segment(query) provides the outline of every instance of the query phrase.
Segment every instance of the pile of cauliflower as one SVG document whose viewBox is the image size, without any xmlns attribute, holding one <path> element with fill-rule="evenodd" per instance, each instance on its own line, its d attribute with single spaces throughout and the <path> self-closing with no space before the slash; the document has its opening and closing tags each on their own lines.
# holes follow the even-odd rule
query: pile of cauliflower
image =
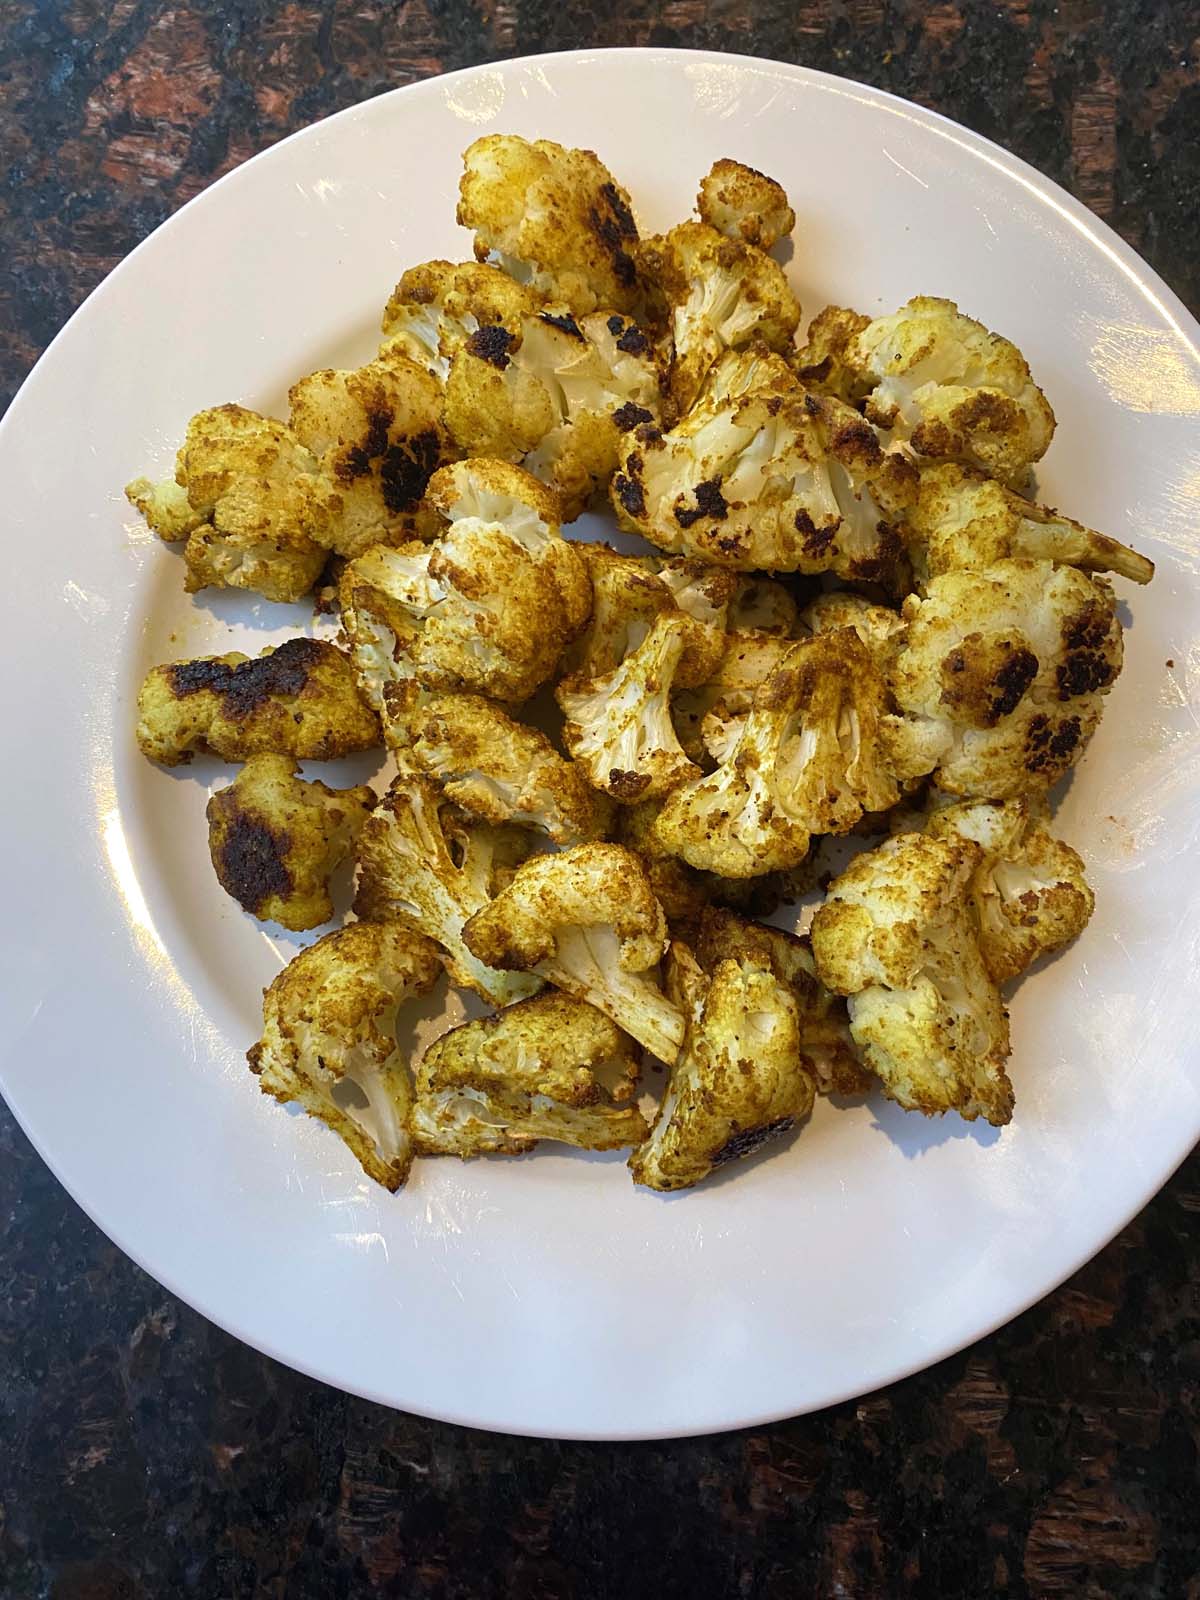
<svg viewBox="0 0 1200 1600">
<path fill-rule="evenodd" d="M 679 1189 L 803 1126 L 818 1094 L 842 1100 L 879 1089 L 905 1109 L 1007 1123 L 1013 1108 L 1005 986 L 1083 930 L 1094 905 L 1080 856 L 1051 832 L 1048 794 L 1082 756 L 1122 663 L 1122 633 L 1109 574 L 1147 583 L 1150 561 L 1029 498 L 1031 469 L 1050 445 L 1055 418 L 1019 349 L 941 299 L 919 296 L 881 319 L 831 305 L 808 322 L 773 254 L 796 220 L 780 185 L 734 160 L 719 160 L 701 184 L 695 217 L 656 237 L 640 236 L 629 196 L 593 153 L 491 134 L 467 149 L 457 220 L 475 235 L 471 262 L 430 261 L 406 271 L 385 306 L 378 354 L 362 368 L 313 372 L 293 385 L 286 419 L 224 404 L 193 417 L 170 479 L 130 483 L 127 494 L 163 540 L 182 541 L 188 591 L 226 585 L 338 615 L 339 638 L 297 637 L 252 659 L 237 654 L 158 665 L 140 689 L 137 738 L 147 757 L 171 766 L 204 749 L 241 768 L 208 802 L 211 858 L 220 884 L 252 916 L 307 931 L 331 920 L 330 874 L 354 859 L 354 918 L 300 952 L 265 991 L 262 1036 L 248 1056 L 263 1091 L 324 1121 L 387 1189 L 404 1184 L 415 1156 L 517 1154 L 546 1139 L 595 1150 L 625 1149 L 637 1184 Z M 444 978 L 487 1008 L 408 1060 L 397 1018 Z M 387 792 L 308 781 L 300 763 L 382 747 L 390 758 Z M 563 536 L 564 523 L 611 505 L 624 551 Z M 820 899 L 804 936 L 762 920 L 816 892 Z M 850 862 L 836 877 L 820 870 L 826 841 L 841 835 Z"/>
</svg>

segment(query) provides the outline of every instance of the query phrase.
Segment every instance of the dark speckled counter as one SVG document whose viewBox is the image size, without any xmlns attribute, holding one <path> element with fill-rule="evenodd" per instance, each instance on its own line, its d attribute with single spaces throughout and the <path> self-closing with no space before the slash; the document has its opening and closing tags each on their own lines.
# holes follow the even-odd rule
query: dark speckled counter
<svg viewBox="0 0 1200 1600">
<path fill-rule="evenodd" d="M 90 1226 L 0 1111 L 0 1598 L 141 1600 L 145 1597 L 520 1597 L 728 1596 L 751 1600 L 823 1596 L 926 1600 L 1003 1596 L 1200 1600 L 1200 1159 L 1194 1157 L 1114 1244 L 1058 1292 L 1002 1331 L 924 1374 L 870 1398 L 759 1431 L 680 1443 L 629 1446 L 540 1443 L 474 1433 L 399 1415 L 330 1391 L 244 1348 L 174 1301 Z M 1001 142 L 1071 189 L 1137 247 L 1195 310 L 1200 302 L 1200 5 L 1196 0 L 955 0 L 933 5 L 855 0 L 595 0 L 582 8 L 539 0 L 360 0 L 324 5 L 238 0 L 173 8 L 147 0 L 8 0 L 0 9 L 0 375 L 6 399 L 73 307 L 142 236 L 220 174 L 298 126 L 386 89 L 475 61 L 588 44 L 701 46 L 781 57 L 864 80 L 934 107 Z"/>
</svg>

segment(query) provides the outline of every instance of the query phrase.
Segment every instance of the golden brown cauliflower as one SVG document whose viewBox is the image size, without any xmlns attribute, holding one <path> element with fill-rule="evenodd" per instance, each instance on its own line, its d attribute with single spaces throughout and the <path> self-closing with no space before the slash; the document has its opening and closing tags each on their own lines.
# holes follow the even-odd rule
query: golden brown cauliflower
<svg viewBox="0 0 1200 1600">
<path fill-rule="evenodd" d="M 795 638 L 798 633 L 798 607 L 795 597 L 783 584 L 759 574 L 736 574 L 736 588 L 729 606 L 727 627 L 730 634 L 746 632 L 773 635 L 783 639 Z"/>
<path fill-rule="evenodd" d="M 357 835 L 376 800 L 368 785 L 339 790 L 298 778 L 298 765 L 291 756 L 265 753 L 250 757 L 232 784 L 213 793 L 207 805 L 210 853 L 220 885 L 246 910 L 261 920 L 272 920 L 296 932 L 314 928 L 331 919 L 333 908 L 327 880 L 352 850 Z"/>
<path fill-rule="evenodd" d="M 485 1154 L 520 1155 L 544 1138 L 586 1149 L 611 1150 L 641 1142 L 647 1126 L 633 1099 L 639 1074 L 639 1055 L 630 1039 L 593 1006 L 552 990 L 449 1031 L 430 1046 L 417 1069 L 412 1121 L 413 1137 L 419 1154 L 469 1157 Z"/>
<path fill-rule="evenodd" d="M 539 974 L 564 991 L 595 1006 L 664 1062 L 672 1061 L 683 1037 L 683 1017 L 658 988 L 657 967 L 667 945 L 666 921 L 640 858 L 617 844 L 588 843 L 554 855 L 536 856 L 522 863 L 507 887 L 469 921 L 462 937 L 475 958 L 492 966 Z"/>
<path fill-rule="evenodd" d="M 854 338 L 845 359 L 870 391 L 866 412 L 869 419 L 925 456 L 963 460 L 1019 488 L 1031 465 L 1043 457 L 1054 433 L 1055 417 L 1018 347 L 960 312 L 952 301 L 917 295 L 893 315 L 874 320 Z"/>
<path fill-rule="evenodd" d="M 696 204 L 700 220 L 729 238 L 739 239 L 766 252 L 791 233 L 795 225 L 795 214 L 781 185 L 758 170 L 731 159 L 723 158 L 717 160 L 701 182 Z"/>
<path fill-rule="evenodd" d="M 855 406 L 869 393 L 870 386 L 847 360 L 847 352 L 853 342 L 870 324 L 870 318 L 847 308 L 831 305 L 826 307 L 814 317 L 807 331 L 806 343 L 797 350 L 794 357 L 796 373 L 806 388 L 833 396 Z"/>
<path fill-rule="evenodd" d="M 137 740 L 143 753 L 169 767 L 189 761 L 196 750 L 206 748 L 227 761 L 242 761 L 255 754 L 273 752 L 304 760 L 327 760 L 379 745 L 382 735 L 377 717 L 359 697 L 349 657 L 328 642 L 296 637 L 251 659 L 239 652 L 160 665 L 150 671 L 139 690 Z"/>
<path fill-rule="evenodd" d="M 997 481 L 959 463 L 943 462 L 924 466 L 921 472 L 919 493 L 909 516 L 909 543 L 915 576 L 920 586 L 949 571 L 982 570 L 1003 559 L 1022 558 L 1056 562 L 1090 572 L 1115 572 L 1138 583 L 1148 583 L 1154 575 L 1154 564 L 1127 546 L 1015 494 Z"/>
<path fill-rule="evenodd" d="M 611 672 L 646 639 L 658 615 L 676 608 L 670 588 L 645 560 L 620 554 L 605 544 L 583 542 L 576 548 L 587 572 L 592 595 L 592 609 L 585 627 L 567 648 L 562 661 L 567 673 L 585 678 L 596 678 Z M 706 673 L 698 666 L 700 680 Z"/>
<path fill-rule="evenodd" d="M 392 1192 L 406 1182 L 414 1147 L 408 1127 L 411 1093 L 407 1070 L 396 1041 L 397 1012 L 406 1001 L 430 991 L 441 971 L 435 945 L 398 924 L 355 923 L 329 934 L 297 955 L 264 993 L 262 1038 L 247 1055 L 263 1092 L 284 1103 L 295 1102 L 338 1134 L 370 1177 Z"/>
<path fill-rule="evenodd" d="M 549 299 L 564 302 L 576 316 L 604 307 L 624 312 L 637 311 L 643 298 L 635 257 L 639 237 L 628 195 L 593 152 L 567 148 L 547 140 L 529 142 L 515 135 L 485 135 L 465 150 L 457 221 L 475 233 L 474 251 L 478 260 L 494 259 L 519 282 L 528 284 Z"/>
<path fill-rule="evenodd" d="M 885 810 L 899 800 L 885 724 L 889 706 L 884 686 L 857 634 L 847 628 L 794 644 L 755 692 L 750 710 L 728 753 L 716 770 L 676 789 L 665 802 L 655 828 L 660 842 L 694 866 L 737 879 L 794 866 L 805 858 L 812 834 L 845 833 L 866 813 Z"/>
<path fill-rule="evenodd" d="M 887 1094 L 905 1108 L 932 1114 L 953 1109 L 970 1121 L 981 1115 L 996 1126 L 1010 1121 L 1014 1094 L 1004 1066 L 1009 1053 L 1008 1021 L 998 989 L 985 964 L 972 911 L 970 887 L 984 853 L 972 840 L 904 833 L 857 857 L 833 883 L 811 926 L 812 946 L 819 978 L 830 990 L 848 997 L 851 1033 L 866 1063 L 879 1078 Z"/>
<path fill-rule="evenodd" d="M 903 777 L 932 772 L 938 787 L 955 795 L 1002 799 L 1024 792 L 1049 789 L 1077 761 L 1100 720 L 1104 697 L 1121 668 L 1123 638 L 1108 582 L 1047 561 L 1001 561 L 982 571 L 952 571 L 930 581 L 924 599 L 910 595 L 902 610 L 907 626 L 889 678 L 915 750 Z"/>
<path fill-rule="evenodd" d="M 720 761 L 732 749 L 759 687 L 784 658 L 794 641 L 762 631 L 731 631 L 726 635 L 724 652 L 716 668 L 703 685 L 675 694 L 672 710 L 681 745 L 694 762 L 702 762 L 706 754 Z"/>
<path fill-rule="evenodd" d="M 435 259 L 405 271 L 383 311 L 381 355 L 389 359 L 398 351 L 426 367 L 442 384 L 446 380 L 454 354 L 480 329 L 499 327 L 516 334 L 524 316 L 535 314 L 542 297 L 495 266 L 473 262 L 456 264 Z"/>
<path fill-rule="evenodd" d="M 463 926 L 505 884 L 530 847 L 529 835 L 518 829 L 488 826 L 471 819 L 452 804 L 429 779 L 398 776 L 362 829 L 358 847 L 358 885 L 353 911 L 365 921 L 399 922 L 436 942 L 451 980 L 499 1006 L 528 996 L 541 987 L 540 980 L 523 972 L 497 970 L 477 958 L 463 942 Z"/>
<path fill-rule="evenodd" d="M 718 962 L 705 972 L 684 944 L 672 943 L 667 968 L 667 992 L 686 1018 L 686 1031 L 649 1136 L 628 1161 L 636 1184 L 667 1191 L 693 1186 L 722 1165 L 758 1150 L 764 1143 L 793 1129 L 812 1110 L 815 1083 L 801 1060 L 798 1008 L 789 988 L 751 950 Z"/>
<path fill-rule="evenodd" d="M 177 458 L 175 479 L 155 486 L 143 477 L 128 485 L 125 493 L 160 537 L 169 540 L 185 537 L 186 589 L 193 593 L 209 585 L 250 589 L 278 602 L 295 602 L 312 587 L 326 559 L 322 546 L 329 512 L 317 477 L 318 462 L 297 436 L 282 423 L 232 403 L 200 412 L 192 418 Z"/>
<path fill-rule="evenodd" d="M 888 672 L 903 641 L 905 626 L 902 616 L 891 608 L 868 601 L 860 595 L 845 591 L 833 591 L 819 595 L 800 614 L 801 627 L 814 634 L 828 633 L 849 627 L 854 629 L 879 671 Z"/>
<path fill-rule="evenodd" d="M 581 768 L 559 754 L 544 734 L 508 716 L 498 705 L 482 696 L 450 693 L 414 694 L 410 686 L 391 686 L 385 692 L 384 733 L 400 762 L 436 780 L 450 800 L 469 813 L 494 824 L 510 822 L 541 831 L 561 847 L 604 837 L 612 824 L 613 803 L 590 786 Z"/>
</svg>

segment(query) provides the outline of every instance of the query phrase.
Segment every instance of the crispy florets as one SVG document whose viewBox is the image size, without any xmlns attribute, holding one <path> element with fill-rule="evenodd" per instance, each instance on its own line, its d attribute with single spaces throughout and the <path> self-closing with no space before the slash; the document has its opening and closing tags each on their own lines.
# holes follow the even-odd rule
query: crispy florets
<svg viewBox="0 0 1200 1600">
<path fill-rule="evenodd" d="M 1055 426 L 1054 415 L 1018 347 L 959 312 L 953 301 L 917 295 L 893 315 L 877 319 L 858 334 L 846 352 L 846 361 L 870 388 L 866 416 L 923 455 L 966 461 L 1017 487 L 1048 448 Z"/>
<path fill-rule="evenodd" d="M 142 753 L 170 767 L 190 760 L 196 750 L 206 748 L 226 760 L 237 761 L 268 751 L 301 759 L 325 760 L 374 747 L 382 741 L 378 719 L 359 697 L 350 659 L 329 642 L 297 637 L 252 659 L 238 653 L 165 664 L 150 670 L 139 691 L 137 737 Z"/>
<path fill-rule="evenodd" d="M 739 239 L 764 251 L 770 250 L 777 242 L 791 233 L 795 225 L 795 214 L 781 185 L 761 172 L 732 159 L 724 158 L 717 160 L 701 182 L 697 203 L 697 211 L 702 221 L 729 238 Z"/>
<path fill-rule="evenodd" d="M 368 785 L 339 790 L 298 778 L 298 765 L 291 756 L 265 753 L 250 757 L 232 784 L 213 793 L 207 807 L 210 853 L 220 885 L 246 910 L 261 920 L 271 920 L 297 932 L 317 927 L 332 918 L 333 908 L 327 880 L 351 851 L 360 828 L 376 802 Z"/>
<path fill-rule="evenodd" d="M 803 627 L 815 635 L 850 627 L 854 630 L 869 653 L 877 669 L 886 674 L 890 669 L 904 637 L 905 625 L 900 613 L 888 607 L 870 602 L 858 595 L 844 591 L 833 591 L 819 596 L 804 609 L 800 618 Z"/>
<path fill-rule="evenodd" d="M 640 858 L 617 844 L 591 843 L 554 855 L 534 857 L 519 867 L 510 885 L 468 922 L 463 939 L 476 957 L 490 965 L 538 973 L 564 991 L 595 1006 L 663 1061 L 672 1061 L 683 1036 L 683 1017 L 657 986 L 657 966 L 667 944 L 666 920 Z"/>
<path fill-rule="evenodd" d="M 745 575 L 737 574 L 736 589 L 729 606 L 727 625 L 730 634 L 748 632 L 772 635 L 785 640 L 797 636 L 798 607 L 794 596 L 783 584 L 760 575 Z"/>
<path fill-rule="evenodd" d="M 396 1016 L 401 1004 L 430 990 L 441 972 L 435 945 L 398 924 L 355 923 L 329 934 L 297 955 L 264 993 L 264 1035 L 247 1055 L 262 1090 L 283 1103 L 295 1102 L 338 1134 L 371 1178 L 393 1192 L 405 1182 L 414 1151 L 408 1125 L 411 1094 L 406 1067 L 396 1042 Z M 338 1093 L 347 1088 L 357 1091 L 360 1110 L 350 1095 Z"/>
<path fill-rule="evenodd" d="M 604 307 L 625 312 L 638 310 L 643 296 L 635 256 L 639 239 L 629 196 L 594 153 L 542 140 L 530 142 L 513 135 L 485 135 L 465 151 L 457 221 L 474 232 L 476 259 L 494 258 L 519 282 L 529 284 L 549 299 L 566 303 L 576 316 Z"/>
<path fill-rule="evenodd" d="M 640 1063 L 632 1041 L 595 1007 L 552 990 L 450 1031 L 430 1045 L 417 1069 L 412 1121 L 413 1135 L 419 1154 L 469 1157 L 488 1153 L 521 1154 L 543 1139 L 596 1150 L 618 1149 L 641 1141 L 647 1124 L 634 1103 Z"/>
<path fill-rule="evenodd" d="M 538 979 L 520 971 L 499 970 L 477 958 L 463 940 L 463 925 L 490 902 L 531 848 L 529 835 L 521 830 L 480 824 L 457 809 L 428 778 L 399 776 L 362 829 L 358 847 L 358 882 L 353 911 L 365 921 L 397 921 L 435 941 L 452 981 L 476 992 L 498 1006 L 529 996 L 541 986 Z"/>
<path fill-rule="evenodd" d="M 668 993 L 687 1020 L 682 1048 L 672 1068 L 650 1136 L 632 1155 L 629 1163 L 635 1182 L 661 1191 L 690 1187 L 727 1162 L 753 1153 L 768 1141 L 789 1131 L 810 1112 L 814 1098 L 814 1083 L 801 1061 L 799 1016 L 792 993 L 752 951 L 720 961 L 707 973 L 683 944 L 672 944 L 667 967 Z"/>
<path fill-rule="evenodd" d="M 833 396 L 855 406 L 866 396 L 871 386 L 848 361 L 847 353 L 853 342 L 870 324 L 870 318 L 847 308 L 830 305 L 817 314 L 809 325 L 806 343 L 798 349 L 794 358 L 797 375 L 806 388 Z"/>
<path fill-rule="evenodd" d="M 497 267 L 474 262 L 456 264 L 437 259 L 406 270 L 385 307 L 381 324 L 384 341 L 380 351 L 388 360 L 399 351 L 428 369 L 440 382 L 445 383 L 454 354 L 480 329 L 503 329 L 516 336 L 524 316 L 534 314 L 540 308 L 541 296 Z"/>
<path fill-rule="evenodd" d="M 701 686 L 675 695 L 673 714 L 682 747 L 694 761 L 701 762 L 706 753 L 719 761 L 729 753 L 741 730 L 758 688 L 785 657 L 793 641 L 754 630 L 728 633 L 723 654 L 714 672 Z"/>
<path fill-rule="evenodd" d="M 1092 572 L 1115 572 L 1138 583 L 1148 583 L 1155 573 L 1153 563 L 1121 543 L 1017 495 L 998 482 L 957 462 L 926 465 L 921 471 L 919 494 L 909 516 L 910 549 L 915 577 L 923 587 L 930 579 L 955 570 L 983 570 L 999 561 L 1012 558 L 1047 560 Z"/>
<path fill-rule="evenodd" d="M 970 840 L 904 834 L 858 856 L 832 885 L 812 924 L 812 946 L 819 978 L 831 990 L 847 996 L 852 1037 L 888 1095 L 904 1107 L 932 1114 L 955 1108 L 968 1121 L 981 1115 L 996 1126 L 1010 1121 L 1014 1095 L 1004 1066 L 1010 1052 L 1007 1019 L 998 990 L 984 962 L 972 913 L 970 886 L 984 853 Z"/>
<path fill-rule="evenodd" d="M 414 694 L 398 685 L 385 690 L 384 733 L 398 759 L 439 782 L 450 801 L 493 825 L 509 822 L 540 830 L 561 847 L 602 838 L 612 824 L 612 801 L 592 788 L 580 767 L 560 756 L 544 733 L 510 718 L 499 706 L 482 696 L 462 694 Z"/>
<path fill-rule="evenodd" d="M 954 571 L 930 581 L 924 600 L 911 595 L 902 608 L 907 627 L 890 676 L 891 687 L 915 741 L 919 759 L 905 777 L 932 771 L 937 785 L 951 794 L 1001 799 L 1023 792 L 1049 789 L 1078 759 L 1100 719 L 1103 698 L 1120 670 L 1123 645 L 1112 592 L 1106 581 L 1046 561 L 1000 561 L 982 572 Z"/>
<path fill-rule="evenodd" d="M 676 605 L 668 585 L 641 559 L 619 554 L 607 545 L 586 543 L 577 547 L 589 577 L 593 605 L 587 624 L 566 650 L 562 663 L 568 673 L 585 678 L 595 678 L 611 672 L 646 639 L 656 618 Z"/>
</svg>

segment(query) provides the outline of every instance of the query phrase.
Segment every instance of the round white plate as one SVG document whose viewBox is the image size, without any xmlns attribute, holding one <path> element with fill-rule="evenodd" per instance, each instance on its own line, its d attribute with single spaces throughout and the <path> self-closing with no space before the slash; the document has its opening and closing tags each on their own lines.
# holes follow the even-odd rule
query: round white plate
<svg viewBox="0 0 1200 1600">
<path fill-rule="evenodd" d="M 1162 1184 L 1200 1131 L 1194 987 L 1200 966 L 1200 644 L 1200 370 L 1194 322 L 1133 252 L 1064 193 L 999 149 L 926 111 L 843 81 L 772 62 L 667 51 L 556 55 L 453 74 L 363 104 L 281 143 L 206 191 L 138 248 L 71 320 L 25 385 L 0 433 L 11 591 L 0 721 L 13 762 L 4 789 L 8 928 L 1 977 L 3 1091 L 41 1154 L 102 1229 L 168 1288 L 240 1338 L 329 1383 L 405 1409 L 490 1428 L 557 1436 L 634 1437 L 706 1432 L 820 1407 L 928 1365 L 1016 1314 L 1092 1255 Z M 1079 944 L 1022 985 L 1014 1003 L 1015 1122 L 1004 1132 L 905 1115 L 882 1101 L 848 1111 L 823 1104 L 795 1142 L 693 1192 L 667 1199 L 633 1189 L 620 1159 L 549 1150 L 518 1162 L 424 1162 L 399 1196 L 372 1186 L 332 1134 L 263 1098 L 243 1059 L 259 1028 L 259 991 L 295 946 L 265 933 L 220 893 L 207 859 L 203 804 L 228 769 L 207 760 L 172 775 L 139 758 L 132 736 L 136 684 L 154 661 L 272 642 L 305 625 L 305 614 L 214 592 L 186 599 L 179 556 L 146 535 L 119 492 L 135 472 L 165 472 L 191 412 L 230 399 L 279 413 L 289 381 L 313 368 L 368 358 L 383 301 L 407 264 L 471 252 L 453 217 L 461 149 L 489 128 L 596 148 L 631 190 L 649 229 L 684 218 L 710 161 L 730 154 L 781 178 L 800 216 L 790 272 L 808 315 L 832 299 L 877 314 L 920 292 L 944 295 L 1020 343 L 1059 414 L 1059 430 L 1040 477 L 1044 498 L 1150 553 L 1161 565 L 1150 591 L 1131 593 L 1127 666 L 1060 813 L 1060 830 L 1086 854 L 1099 899 L 1095 920 Z"/>
</svg>

